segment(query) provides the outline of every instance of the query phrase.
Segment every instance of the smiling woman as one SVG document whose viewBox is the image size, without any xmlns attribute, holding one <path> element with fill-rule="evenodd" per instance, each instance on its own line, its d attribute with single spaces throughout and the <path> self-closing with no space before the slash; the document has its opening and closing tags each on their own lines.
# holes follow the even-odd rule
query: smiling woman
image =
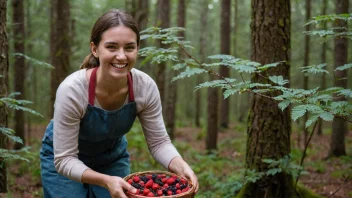
<svg viewBox="0 0 352 198">
<path fill-rule="evenodd" d="M 191 168 L 182 158 L 173 145 L 166 131 L 162 116 L 162 111 L 159 92 L 155 82 L 145 73 L 133 68 L 136 62 L 140 38 L 138 29 L 134 20 L 130 15 L 119 10 L 112 10 L 99 17 L 92 30 L 90 42 L 91 53 L 85 59 L 80 70 L 69 75 L 60 85 L 56 94 L 54 117 L 49 124 L 45 132 L 40 153 L 41 161 L 41 172 L 43 188 L 45 197 L 120 197 L 125 198 L 124 190 L 135 192 L 135 188 L 121 178 L 130 173 L 130 161 L 125 134 L 129 132 L 136 118 L 140 121 L 150 152 L 156 161 L 160 163 L 164 168 L 187 178 L 191 180 L 197 192 L 198 186 L 198 180 Z"/>
</svg>

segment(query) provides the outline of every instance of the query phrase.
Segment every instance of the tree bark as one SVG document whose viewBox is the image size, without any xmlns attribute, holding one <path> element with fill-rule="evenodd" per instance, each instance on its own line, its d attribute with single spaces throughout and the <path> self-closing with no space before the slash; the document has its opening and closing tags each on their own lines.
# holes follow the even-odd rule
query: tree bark
<svg viewBox="0 0 352 198">
<path fill-rule="evenodd" d="M 326 63 L 326 59 L 327 43 L 325 42 L 323 42 L 321 52 L 320 58 L 321 56 L 321 61 L 322 63 Z M 321 135 L 323 134 L 322 123 L 323 125 L 323 120 L 320 118 L 319 118 L 315 133 L 319 135 Z M 321 91 L 322 90 L 326 89 L 326 75 L 324 72 L 322 75 L 320 89 L 321 87 Z M 323 0 L 322 6 L 321 15 L 326 15 L 327 5 L 327 0 Z M 327 29 L 327 23 L 323 23 L 323 29 Z"/>
<path fill-rule="evenodd" d="M 53 116 L 54 108 L 54 104 L 56 96 L 56 90 L 60 84 L 64 79 L 68 75 L 70 66 L 69 59 L 71 51 L 70 48 L 70 12 L 70 6 L 68 0 L 52 0 L 51 3 L 51 39 L 50 53 L 51 59 L 51 64 L 55 67 L 51 72 L 51 95 L 50 102 L 51 100 L 50 109 L 50 115 Z"/>
<path fill-rule="evenodd" d="M 303 65 L 306 66 L 310 65 L 309 64 L 310 44 L 310 35 L 305 34 L 305 41 L 304 46 L 305 44 L 304 51 L 304 61 Z M 308 139 L 308 130 L 305 126 L 306 121 L 307 123 L 308 118 L 308 114 L 305 114 L 303 117 L 303 121 L 302 125 L 304 137 L 304 141 L 302 146 L 304 146 L 306 143 Z M 308 22 L 311 17 L 311 0 L 306 0 L 306 17 L 305 21 Z M 304 75 L 303 78 L 303 89 L 308 90 L 308 83 L 309 79 L 308 76 Z M 310 31 L 310 26 L 308 25 L 306 26 L 305 27 L 305 31 Z M 301 145 L 299 144 L 298 144 L 299 146 Z"/>
<path fill-rule="evenodd" d="M 13 19 L 14 27 L 13 25 L 14 39 L 14 49 L 15 53 L 23 54 L 21 55 L 16 55 L 14 66 L 14 92 L 20 92 L 20 95 L 14 97 L 18 100 L 23 100 L 25 97 L 25 85 L 26 67 L 24 58 L 25 50 L 24 52 L 25 29 L 24 22 L 25 24 L 24 15 L 24 2 L 21 0 L 12 0 L 13 14 Z M 15 111 L 14 122 L 15 124 L 14 129 L 17 136 L 23 140 L 23 144 L 19 143 L 15 143 L 14 149 L 21 149 L 24 145 L 26 141 L 25 139 L 24 116 L 24 111 Z"/>
<path fill-rule="evenodd" d="M 173 81 L 175 82 L 169 82 L 168 91 L 168 97 L 166 107 L 166 127 L 171 139 L 173 140 L 175 136 L 174 130 L 175 128 L 175 123 L 176 117 L 175 119 L 176 112 L 176 108 L 178 81 Z M 185 0 L 179 0 L 178 3 L 178 17 L 177 26 L 180 27 L 184 27 L 185 29 L 185 22 L 186 12 L 185 14 L 186 9 Z M 177 75 L 177 73 L 175 70 L 171 69 L 169 73 L 171 78 Z M 185 33 L 183 32 L 179 32 L 177 36 L 185 38 Z M 179 53 L 179 57 L 182 57 L 182 53 L 180 51 Z"/>
<path fill-rule="evenodd" d="M 332 134 L 330 144 L 329 156 L 339 156 L 346 155 L 345 144 L 345 135 L 348 131 L 347 122 L 340 118 L 335 118 L 332 123 Z M 335 41 L 335 48 L 334 52 L 335 58 L 334 63 L 335 61 L 335 68 L 342 65 L 347 64 L 348 58 L 348 42 L 347 38 L 336 38 Z M 340 87 L 347 88 L 347 78 L 348 74 L 347 69 L 343 71 L 335 71 L 335 79 L 334 81 L 335 87 Z M 349 4 L 348 0 L 341 0 L 336 2 L 336 14 L 348 13 Z M 336 23 L 336 27 L 341 27 L 348 28 L 347 22 L 339 19 Z M 347 101 L 346 97 L 334 95 L 334 101 Z"/>
<path fill-rule="evenodd" d="M 166 28 L 170 27 L 170 1 L 168 0 L 158 0 L 158 9 L 155 11 L 159 13 L 158 14 L 157 20 L 161 28 Z M 159 64 L 157 70 L 156 83 L 158 87 L 160 94 L 161 101 L 163 107 L 165 104 L 165 99 L 164 99 L 166 94 L 165 87 L 165 77 L 166 63 L 164 62 Z M 167 46 L 162 44 L 160 40 L 159 46 L 165 48 L 167 48 Z"/>
<path fill-rule="evenodd" d="M 202 63 L 204 63 L 206 58 L 206 54 L 205 54 L 207 43 L 207 39 L 208 13 L 208 0 L 202 0 L 202 8 L 200 20 L 200 24 L 202 24 L 200 27 L 199 47 L 199 51 L 200 61 Z M 201 108 L 202 104 L 201 102 L 202 94 L 201 90 L 197 90 L 199 91 L 196 91 L 196 99 L 195 104 L 196 102 L 195 115 L 195 123 L 197 127 L 201 126 L 200 120 L 201 116 Z M 202 84 L 203 79 L 201 75 L 197 75 L 197 84 L 198 86 L 201 82 Z"/>
<path fill-rule="evenodd" d="M 231 4 L 231 0 L 222 0 L 221 11 L 221 54 L 230 54 L 230 26 Z M 227 99 L 223 99 L 221 102 L 220 121 L 220 126 L 224 128 L 228 128 L 229 120 L 229 115 L 230 101 L 228 97 Z M 219 71 L 220 75 L 224 77 L 228 77 L 230 76 L 230 72 L 229 68 L 225 66 L 221 66 Z M 226 90 L 222 90 L 222 95 L 225 91 Z"/>
<path fill-rule="evenodd" d="M 9 66 L 8 51 L 8 41 L 6 29 L 7 9 L 7 0 L 0 0 L 0 75 L 3 77 L 0 77 L 0 98 L 8 95 L 7 89 L 8 85 L 8 72 Z M 0 193 L 7 193 L 7 168 L 4 160 L 0 155 Z M 0 105 L 0 127 L 8 127 L 8 121 L 7 123 L 8 113 L 6 108 L 4 105 Z M 0 133 L 0 149 L 7 149 L 7 140 L 6 136 Z"/>
<path fill-rule="evenodd" d="M 246 160 L 246 169 L 258 172 L 262 172 L 269 169 L 268 164 L 261 161 L 264 159 L 280 159 L 290 153 L 290 140 L 291 128 L 290 113 L 288 109 L 283 112 L 278 108 L 278 104 L 275 100 L 262 97 L 254 94 L 251 98 L 250 110 L 248 118 Z M 280 61 L 286 61 L 275 68 L 268 69 L 267 75 L 280 75 L 289 80 L 289 71 L 290 27 L 291 20 L 290 13 L 290 0 L 284 0 L 280 1 L 272 0 L 263 1 L 261 0 L 252 0 L 252 20 L 251 24 L 252 48 L 252 60 L 264 64 Z M 281 172 L 271 176 L 264 176 L 255 182 L 246 184 L 239 194 L 239 196 L 246 197 L 258 197 L 256 198 L 266 197 L 287 198 L 296 196 L 292 175 Z M 268 83 L 268 80 L 261 77 L 257 74 L 252 75 L 252 82 L 264 83 Z M 268 93 L 269 96 L 275 96 L 280 93 Z"/>
<path fill-rule="evenodd" d="M 217 144 L 218 124 L 218 89 L 216 88 L 208 88 L 208 94 L 207 99 L 208 97 L 207 113 L 208 111 L 207 118 L 207 124 L 206 143 L 206 149 L 209 153 L 210 152 L 217 149 Z M 210 81 L 218 79 L 214 77 L 214 75 L 210 75 Z"/>
</svg>

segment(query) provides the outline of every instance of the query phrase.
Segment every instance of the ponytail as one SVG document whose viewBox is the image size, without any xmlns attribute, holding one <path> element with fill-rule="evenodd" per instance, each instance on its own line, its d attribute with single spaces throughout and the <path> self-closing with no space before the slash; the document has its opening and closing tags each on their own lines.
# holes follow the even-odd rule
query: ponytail
<svg viewBox="0 0 352 198">
<path fill-rule="evenodd" d="M 92 53 L 91 53 L 87 56 L 86 56 L 81 66 L 80 65 L 80 69 L 84 69 L 85 68 L 87 69 L 99 66 L 100 62 L 99 64 L 99 59 L 95 57 L 94 57 Z"/>
</svg>

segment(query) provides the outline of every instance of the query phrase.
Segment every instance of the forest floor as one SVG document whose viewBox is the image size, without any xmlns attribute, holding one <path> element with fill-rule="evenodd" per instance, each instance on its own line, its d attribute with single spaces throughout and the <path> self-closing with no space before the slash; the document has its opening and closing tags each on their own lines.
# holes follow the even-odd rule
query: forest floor
<svg viewBox="0 0 352 198">
<path fill-rule="evenodd" d="M 304 166 L 308 174 L 300 177 L 300 182 L 306 187 L 310 189 L 314 192 L 324 197 L 341 198 L 352 198 L 352 155 L 352 130 L 346 135 L 346 150 L 349 156 L 338 158 L 333 158 L 325 160 L 329 148 L 330 138 L 330 134 L 324 134 L 320 136 L 315 135 L 312 139 L 312 143 L 310 144 Z M 0 193 L 0 197 L 13 198 L 28 198 L 43 197 L 41 186 L 38 153 L 27 155 L 25 156 L 31 160 L 31 163 L 23 162 L 13 162 L 8 165 L 8 179 L 9 193 Z M 200 153 L 204 153 L 205 148 L 204 143 L 204 136 L 200 135 L 204 130 L 199 128 L 187 127 L 177 128 L 175 142 L 185 142 L 191 144 L 192 148 Z M 224 141 L 230 139 L 239 139 L 242 145 L 246 143 L 245 131 L 242 126 L 242 132 L 237 132 L 235 127 L 230 127 L 230 129 L 222 131 L 218 137 L 218 142 Z M 219 154 L 232 160 L 242 160 L 240 163 L 244 165 L 244 158 L 245 154 L 243 150 L 241 151 L 235 149 L 231 146 L 224 146 Z M 31 137 L 31 145 L 35 150 L 39 150 L 41 139 L 46 126 L 36 126 L 32 128 Z M 296 150 L 297 136 L 294 132 L 291 138 L 291 145 L 294 145 L 292 150 Z M 224 175 L 228 174 L 229 170 L 224 169 Z"/>
</svg>

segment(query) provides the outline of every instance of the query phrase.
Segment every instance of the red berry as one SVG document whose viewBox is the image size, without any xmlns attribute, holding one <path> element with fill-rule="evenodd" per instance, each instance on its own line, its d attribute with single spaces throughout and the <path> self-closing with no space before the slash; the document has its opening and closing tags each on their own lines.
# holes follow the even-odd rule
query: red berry
<svg viewBox="0 0 352 198">
<path fill-rule="evenodd" d="M 162 190 L 158 190 L 157 193 L 158 196 L 162 196 L 163 194 Z"/>
<path fill-rule="evenodd" d="M 153 180 L 150 179 L 145 185 L 145 188 L 151 188 L 153 185 Z"/>
<path fill-rule="evenodd" d="M 133 179 L 134 182 L 137 183 L 141 180 L 140 179 L 138 176 L 134 176 Z"/>
<path fill-rule="evenodd" d="M 179 183 L 175 183 L 177 184 L 175 185 L 177 189 L 180 189 L 180 184 Z"/>
<path fill-rule="evenodd" d="M 162 182 L 165 183 L 167 183 L 165 182 L 169 179 L 165 177 L 163 179 L 162 177 Z"/>
<path fill-rule="evenodd" d="M 154 197 L 154 194 L 151 192 L 150 191 L 147 195 L 147 197 Z"/>
<path fill-rule="evenodd" d="M 172 195 L 172 191 L 170 190 L 168 190 L 167 193 L 168 195 Z"/>
<path fill-rule="evenodd" d="M 150 190 L 146 188 L 145 188 L 143 192 L 143 195 L 146 196 L 150 193 Z"/>
<path fill-rule="evenodd" d="M 163 187 L 164 188 L 168 188 L 169 186 L 166 182 Z"/>
<path fill-rule="evenodd" d="M 176 189 L 176 194 L 180 194 L 182 192 L 179 188 L 177 191 Z"/>
<path fill-rule="evenodd" d="M 144 181 L 139 181 L 139 184 L 142 186 L 144 186 Z"/>
<path fill-rule="evenodd" d="M 149 179 L 152 179 L 152 175 L 150 174 L 149 174 L 145 176 Z"/>
<path fill-rule="evenodd" d="M 127 182 L 130 184 L 134 183 L 133 182 L 132 178 L 131 180 L 130 178 Z"/>
<path fill-rule="evenodd" d="M 171 185 L 175 183 L 175 179 L 172 177 L 167 180 L 167 184 Z"/>
<path fill-rule="evenodd" d="M 160 186 L 156 183 L 155 182 L 152 186 L 153 191 L 154 190 L 157 190 Z"/>
</svg>

